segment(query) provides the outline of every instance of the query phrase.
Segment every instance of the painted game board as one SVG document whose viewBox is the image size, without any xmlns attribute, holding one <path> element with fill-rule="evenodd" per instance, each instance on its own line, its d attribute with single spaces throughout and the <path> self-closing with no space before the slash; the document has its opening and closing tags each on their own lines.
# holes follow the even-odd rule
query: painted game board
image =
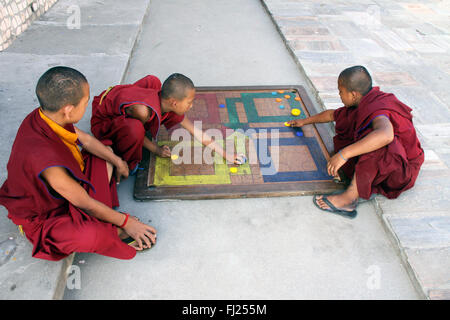
<svg viewBox="0 0 450 320">
<path fill-rule="evenodd" d="M 206 87 L 198 88 L 193 107 L 186 115 L 193 122 L 201 125 L 201 129 L 215 133 L 215 141 L 228 149 L 234 147 L 235 152 L 245 154 L 247 161 L 244 165 L 228 164 L 219 156 L 211 152 L 192 138 L 187 140 L 177 137 L 180 125 L 168 131 L 162 125 L 157 140 L 159 145 L 169 145 L 178 159 L 160 158 L 144 150 L 144 155 L 137 174 L 134 193 L 135 200 L 182 199 L 201 199 L 303 195 L 335 191 L 343 187 L 334 183 L 326 171 L 326 165 L 332 150 L 332 139 L 324 125 L 310 125 L 300 128 L 285 127 L 285 122 L 294 119 L 303 118 L 316 113 L 303 87 L 299 86 L 267 87 Z M 300 109 L 300 115 L 292 116 L 291 109 Z"/>
</svg>

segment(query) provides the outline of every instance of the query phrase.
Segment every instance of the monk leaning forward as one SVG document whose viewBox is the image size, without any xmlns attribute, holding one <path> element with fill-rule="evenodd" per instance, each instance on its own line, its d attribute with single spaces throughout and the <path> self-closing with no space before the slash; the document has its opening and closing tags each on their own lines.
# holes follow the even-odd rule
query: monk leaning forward
<svg viewBox="0 0 450 320">
<path fill-rule="evenodd" d="M 162 85 L 160 80 L 153 75 L 149 75 L 132 84 L 118 85 L 109 88 L 93 99 L 92 107 L 91 130 L 95 137 L 110 147 L 127 162 L 132 174 L 135 173 L 142 158 L 142 149 L 144 148 L 161 157 L 171 157 L 171 149 L 167 146 L 159 146 L 156 141 L 161 125 L 169 129 L 179 124 L 204 145 L 215 151 L 231 163 L 242 164 L 243 156 L 225 152 L 222 146 L 214 141 L 207 133 L 195 129 L 193 124 L 184 114 L 192 108 L 196 92 L 193 82 L 187 77 L 178 73 L 174 73 L 167 78 Z"/>
<path fill-rule="evenodd" d="M 380 91 L 378 87 L 372 87 L 372 81 L 367 69 L 359 65 L 342 71 L 338 79 L 338 88 L 341 99 L 345 106 L 334 110 L 328 110 L 306 119 L 290 121 L 291 126 L 299 127 L 313 123 L 336 122 L 334 144 L 336 154 L 329 160 L 327 169 L 329 174 L 337 178 L 339 169 L 352 181 L 346 191 L 340 194 L 316 196 L 313 200 L 316 206 L 322 210 L 342 215 L 346 217 L 354 218 L 357 214 L 356 209 L 358 198 L 369 199 L 372 194 L 381 194 L 391 199 L 396 198 L 404 191 L 413 187 L 424 159 L 424 153 L 416 134 L 412 121 L 411 109 L 400 101 L 392 94 Z"/>
</svg>

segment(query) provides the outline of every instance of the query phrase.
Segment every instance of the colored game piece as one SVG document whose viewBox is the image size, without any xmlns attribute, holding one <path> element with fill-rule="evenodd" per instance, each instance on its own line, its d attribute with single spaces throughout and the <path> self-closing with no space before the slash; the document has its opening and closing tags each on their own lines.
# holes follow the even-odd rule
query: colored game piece
<svg viewBox="0 0 450 320">
<path fill-rule="evenodd" d="M 180 157 L 178 155 L 174 154 L 175 155 L 171 155 L 171 159 L 174 160 L 176 160 Z"/>
<path fill-rule="evenodd" d="M 285 95 L 284 98 L 286 99 L 290 99 L 291 98 L 290 95 Z"/>
<path fill-rule="evenodd" d="M 272 95 L 277 95 L 277 92 L 272 92 Z"/>
<path fill-rule="evenodd" d="M 246 156 L 241 154 L 240 157 L 242 158 L 238 160 L 238 164 L 239 164 L 241 165 L 246 163 L 247 161 L 247 160 Z"/>
<path fill-rule="evenodd" d="M 280 98 L 276 98 L 277 103 L 278 102 L 281 102 L 283 100 Z"/>
<path fill-rule="evenodd" d="M 223 104 L 219 104 L 220 109 L 221 108 L 225 108 L 225 105 Z"/>
<path fill-rule="evenodd" d="M 232 167 L 231 169 L 230 167 L 230 172 L 233 173 L 237 173 L 237 168 L 236 167 Z"/>
<path fill-rule="evenodd" d="M 294 116 L 299 116 L 301 112 L 299 109 L 292 109 L 291 114 Z"/>
<path fill-rule="evenodd" d="M 298 131 L 297 130 L 296 135 L 300 137 L 303 136 L 303 132 L 302 131 Z"/>
<path fill-rule="evenodd" d="M 280 109 L 284 109 L 285 108 L 284 105 L 280 105 L 279 107 Z"/>
<path fill-rule="evenodd" d="M 290 124 L 287 122 L 286 122 L 283 124 L 287 127 L 290 127 Z"/>
<path fill-rule="evenodd" d="M 301 101 L 300 97 L 295 97 L 296 102 L 297 101 Z"/>
<path fill-rule="evenodd" d="M 284 90 L 279 90 L 278 93 L 283 94 L 284 92 Z"/>
</svg>

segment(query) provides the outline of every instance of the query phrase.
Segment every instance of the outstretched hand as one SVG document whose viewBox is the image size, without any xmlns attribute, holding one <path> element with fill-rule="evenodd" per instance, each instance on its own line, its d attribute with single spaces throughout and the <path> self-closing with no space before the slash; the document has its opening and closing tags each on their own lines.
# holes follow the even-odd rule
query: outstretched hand
<svg viewBox="0 0 450 320">
<path fill-rule="evenodd" d="M 164 145 L 160 147 L 159 146 L 157 152 L 158 156 L 165 158 L 167 158 L 171 156 L 171 151 L 169 146 L 165 145 Z"/>
<path fill-rule="evenodd" d="M 296 120 L 287 121 L 287 124 L 292 127 L 302 127 L 307 124 L 306 121 L 306 119 L 294 119 Z"/>
<path fill-rule="evenodd" d="M 229 154 L 227 153 L 225 157 L 228 162 L 231 163 L 235 164 L 240 165 L 244 164 L 247 160 L 244 154 L 236 154 L 238 155 L 233 154 Z"/>
</svg>

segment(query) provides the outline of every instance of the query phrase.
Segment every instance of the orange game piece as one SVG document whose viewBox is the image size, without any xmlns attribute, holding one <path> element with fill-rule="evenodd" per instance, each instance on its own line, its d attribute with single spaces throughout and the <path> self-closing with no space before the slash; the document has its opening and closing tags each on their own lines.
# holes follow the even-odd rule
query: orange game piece
<svg viewBox="0 0 450 320">
<path fill-rule="evenodd" d="M 284 94 L 284 90 L 278 90 L 278 93 L 282 94 L 283 92 Z"/>
<path fill-rule="evenodd" d="M 300 97 L 295 97 L 296 102 L 297 101 L 300 101 L 301 100 Z"/>
<path fill-rule="evenodd" d="M 278 102 L 281 102 L 283 100 L 280 98 L 276 98 L 277 103 Z"/>
<path fill-rule="evenodd" d="M 286 99 L 290 99 L 291 98 L 290 95 L 285 95 L 284 98 Z"/>
</svg>

